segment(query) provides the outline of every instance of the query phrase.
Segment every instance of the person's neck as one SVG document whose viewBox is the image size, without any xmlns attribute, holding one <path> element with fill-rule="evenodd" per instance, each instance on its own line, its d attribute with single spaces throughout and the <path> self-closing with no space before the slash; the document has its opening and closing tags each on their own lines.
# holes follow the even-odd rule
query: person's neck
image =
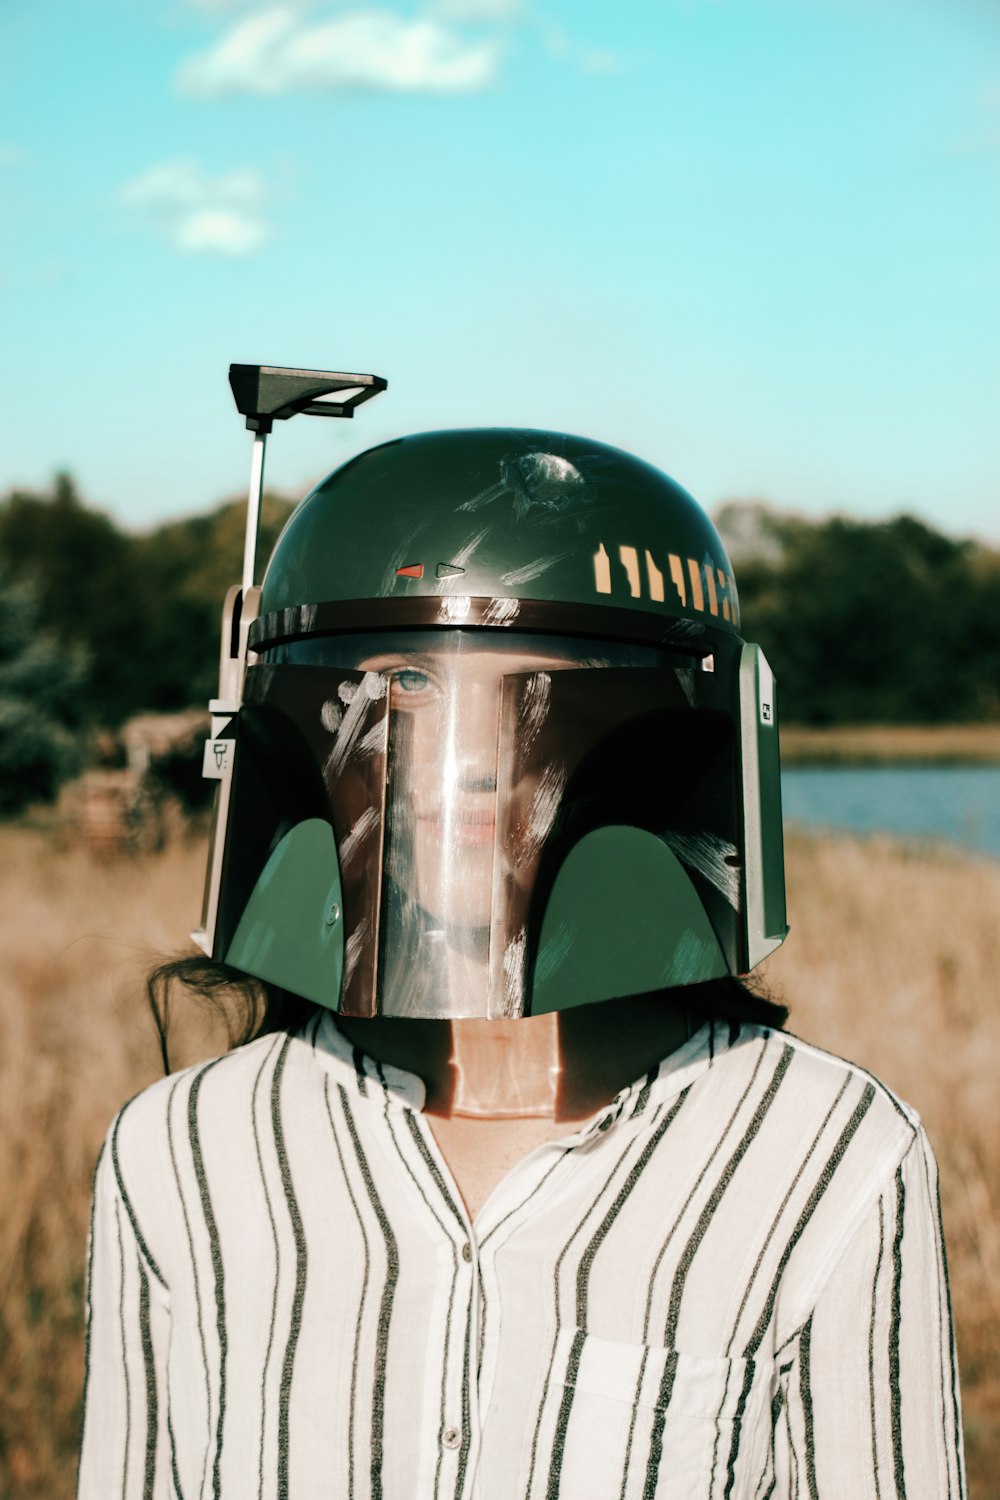
<svg viewBox="0 0 1000 1500">
<path fill-rule="evenodd" d="M 583 1006 L 553 1014 L 515 1020 L 468 1019 L 452 1021 L 382 1017 L 363 1019 L 338 1017 L 338 1025 L 347 1038 L 371 1058 L 416 1074 L 426 1084 L 425 1112 L 443 1117 L 526 1118 L 572 1121 L 588 1118 L 687 1039 L 693 1029 L 686 1012 L 665 996 L 640 996 Z"/>
</svg>

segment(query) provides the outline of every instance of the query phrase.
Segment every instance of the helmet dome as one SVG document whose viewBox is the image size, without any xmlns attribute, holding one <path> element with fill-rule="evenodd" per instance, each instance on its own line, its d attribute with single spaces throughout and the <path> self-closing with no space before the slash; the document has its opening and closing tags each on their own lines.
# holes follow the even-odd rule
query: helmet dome
<svg viewBox="0 0 1000 1500">
<path fill-rule="evenodd" d="M 278 541 L 264 579 L 260 607 L 263 617 L 300 606 L 361 600 L 484 599 L 620 608 L 648 618 L 637 627 L 646 639 L 659 621 L 684 621 L 732 636 L 739 628 L 738 598 L 727 553 L 709 517 L 679 484 L 632 454 L 589 439 L 550 431 L 500 428 L 429 432 L 385 443 L 351 460 L 318 484 L 293 514 Z M 513 623 L 518 611 L 511 605 L 468 622 L 484 625 Z"/>
</svg>

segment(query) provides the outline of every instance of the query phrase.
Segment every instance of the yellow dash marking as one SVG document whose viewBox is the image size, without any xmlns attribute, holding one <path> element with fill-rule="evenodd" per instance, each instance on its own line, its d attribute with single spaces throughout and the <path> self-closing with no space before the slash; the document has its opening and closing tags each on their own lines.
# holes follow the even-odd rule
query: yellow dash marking
<svg viewBox="0 0 1000 1500">
<path fill-rule="evenodd" d="M 692 607 L 699 611 L 704 611 L 704 599 L 700 567 L 694 559 L 688 558 L 687 563 L 689 576 L 691 584 L 692 602 Z"/>
<path fill-rule="evenodd" d="M 714 573 L 711 564 L 704 564 L 704 571 L 708 595 L 710 612 L 713 616 L 717 616 L 719 612 Z"/>
<path fill-rule="evenodd" d="M 619 545 L 619 556 L 627 575 L 631 596 L 635 598 L 640 596 L 641 589 L 639 563 L 637 549 L 631 546 Z"/>
<path fill-rule="evenodd" d="M 649 550 L 647 548 L 645 556 L 650 597 L 654 602 L 663 602 L 665 597 L 664 586 L 664 576 L 661 570 L 657 567 Z"/>
<path fill-rule="evenodd" d="M 594 555 L 595 591 L 602 594 L 611 594 L 610 558 L 602 541 Z"/>
<path fill-rule="evenodd" d="M 682 561 L 678 555 L 669 553 L 669 567 L 671 579 L 681 602 L 682 606 L 686 606 L 687 600 L 687 593 Z"/>
</svg>

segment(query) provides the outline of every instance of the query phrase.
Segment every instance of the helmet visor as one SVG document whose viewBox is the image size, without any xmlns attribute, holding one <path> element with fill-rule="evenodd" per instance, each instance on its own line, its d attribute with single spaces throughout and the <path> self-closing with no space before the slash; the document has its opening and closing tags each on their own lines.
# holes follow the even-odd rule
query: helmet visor
<svg viewBox="0 0 1000 1500">
<path fill-rule="evenodd" d="M 567 637 L 453 629 L 315 637 L 272 648 L 248 675 L 247 702 L 265 702 L 279 691 L 284 713 L 320 724 L 331 741 L 320 765 L 345 881 L 345 968 L 339 1007 L 344 1013 L 434 1017 L 513 1017 L 529 1011 L 532 946 L 548 889 L 565 849 L 593 827 L 621 821 L 664 833 L 715 824 L 723 847 L 734 847 L 728 767 L 720 777 L 727 794 L 718 798 L 720 764 L 730 753 L 729 714 L 711 709 L 714 677 L 674 649 Z M 350 712 L 355 690 L 344 692 L 344 672 L 358 685 L 374 728 Z"/>
</svg>

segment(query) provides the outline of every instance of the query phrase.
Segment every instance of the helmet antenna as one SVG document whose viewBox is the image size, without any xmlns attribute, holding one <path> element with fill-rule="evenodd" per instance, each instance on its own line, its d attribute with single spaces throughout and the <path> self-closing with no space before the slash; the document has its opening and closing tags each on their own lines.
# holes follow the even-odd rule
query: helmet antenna
<svg viewBox="0 0 1000 1500">
<path fill-rule="evenodd" d="M 357 405 L 386 389 L 386 379 L 373 375 L 238 364 L 230 365 L 229 381 L 237 407 L 254 436 L 245 539 L 242 584 L 229 589 L 223 611 L 218 696 L 210 701 L 211 735 L 204 748 L 203 775 L 219 782 L 201 928 L 191 937 L 210 957 L 214 953 L 235 747 L 235 723 L 240 709 L 250 627 L 258 608 L 260 592 L 254 585 L 262 494 L 266 440 L 275 420 L 285 420 L 297 413 L 352 418 Z"/>
<path fill-rule="evenodd" d="M 254 583 L 262 492 L 266 441 L 275 420 L 285 420 L 300 412 L 312 415 L 351 418 L 357 406 L 386 389 L 387 380 L 372 374 L 340 373 L 292 368 L 230 364 L 229 381 L 237 407 L 246 420 L 246 426 L 254 435 L 248 502 L 242 581 L 242 591 L 244 600 Z"/>
</svg>

